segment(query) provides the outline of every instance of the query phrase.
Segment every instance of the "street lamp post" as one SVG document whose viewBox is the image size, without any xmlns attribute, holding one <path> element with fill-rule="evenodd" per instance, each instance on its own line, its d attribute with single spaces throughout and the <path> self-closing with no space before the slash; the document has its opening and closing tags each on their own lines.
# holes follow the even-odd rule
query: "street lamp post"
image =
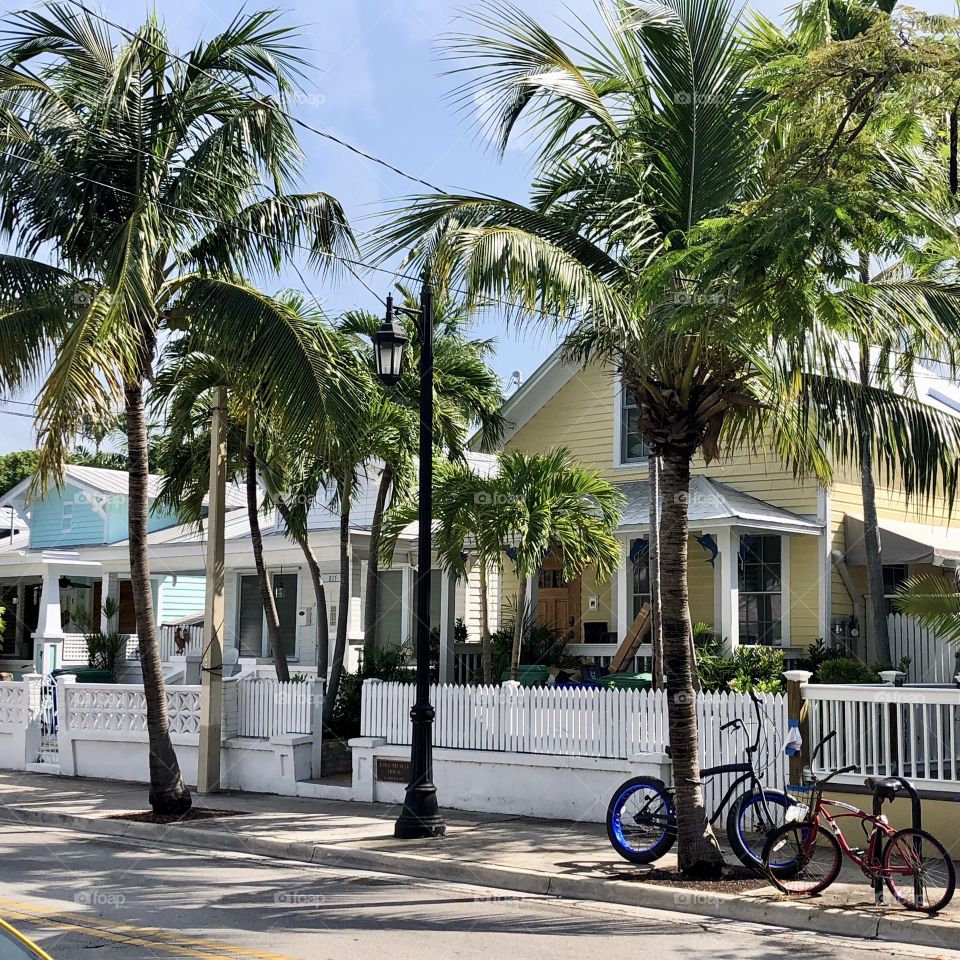
<svg viewBox="0 0 960 960">
<path fill-rule="evenodd" d="M 431 283 L 425 271 L 422 288 L 420 311 L 394 307 L 392 297 L 388 297 L 386 319 L 373 338 L 377 375 L 385 385 L 391 386 L 399 380 L 406 337 L 394 318 L 396 312 L 409 313 L 417 321 L 420 340 L 419 390 L 418 564 L 415 582 L 416 701 L 411 711 L 412 737 L 410 775 L 402 811 L 395 825 L 395 838 L 410 839 L 443 836 L 445 824 L 438 805 L 433 776 L 432 751 L 432 728 L 435 712 L 430 702 L 430 579 L 432 549 L 433 371 L 433 308 Z"/>
</svg>

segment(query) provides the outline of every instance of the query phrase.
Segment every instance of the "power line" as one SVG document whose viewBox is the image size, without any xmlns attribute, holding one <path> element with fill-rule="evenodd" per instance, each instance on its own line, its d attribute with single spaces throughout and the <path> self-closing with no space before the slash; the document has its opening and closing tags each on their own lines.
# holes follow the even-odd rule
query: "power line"
<svg viewBox="0 0 960 960">
<path fill-rule="evenodd" d="M 82 10 L 88 15 L 117 30 L 127 37 L 147 44 L 159 52 L 185 65 L 223 87 L 261 106 L 266 106 L 279 112 L 293 123 L 342 147 L 367 160 L 383 167 L 410 181 L 423 185 L 438 193 L 449 193 L 438 186 L 423 178 L 408 173 L 391 163 L 365 151 L 343 139 L 310 124 L 261 97 L 256 96 L 218 77 L 193 63 L 186 58 L 143 37 L 102 15 L 97 13 L 78 0 L 66 0 L 72 5 Z"/>
<path fill-rule="evenodd" d="M 328 251 L 319 251 L 299 243 L 284 240 L 250 227 L 244 226 L 207 214 L 193 212 L 189 215 L 197 220 L 220 226 L 224 226 L 245 234 L 280 243 L 289 248 L 302 251 L 314 257 L 325 257 L 343 264 L 348 268 L 355 267 L 390 276 L 392 280 L 403 279 L 415 284 L 420 282 L 422 277 L 383 267 Z M 74 179 L 105 188 L 135 199 L 140 199 L 132 190 L 85 175 L 60 168 L 64 174 Z M 493 297 L 485 297 L 482 306 L 504 306 L 516 311 L 530 312 L 526 307 L 515 302 Z M 41 160 L 6 151 L 5 156 L 38 167 L 44 166 Z M 157 199 L 155 203 L 161 207 L 182 215 L 184 210 L 168 202 Z M 543 314 L 543 318 L 561 321 L 567 319 L 558 314 Z M 461 288 L 452 287 L 450 291 L 466 297 L 468 292 Z M 367 287 L 380 302 L 384 302 L 380 296 Z"/>
</svg>

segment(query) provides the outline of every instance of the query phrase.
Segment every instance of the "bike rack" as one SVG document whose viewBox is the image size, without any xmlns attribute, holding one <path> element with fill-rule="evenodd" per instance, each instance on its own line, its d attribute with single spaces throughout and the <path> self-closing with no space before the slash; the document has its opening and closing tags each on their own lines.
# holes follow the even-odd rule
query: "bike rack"
<svg viewBox="0 0 960 960">
<path fill-rule="evenodd" d="M 920 830 L 922 826 L 922 809 L 921 800 L 915 786 L 908 780 L 901 776 L 892 776 L 887 779 L 896 780 L 910 797 L 912 817 L 912 827 L 916 830 Z M 883 879 L 879 875 L 874 878 L 873 884 L 875 897 L 875 904 L 880 905 L 884 904 Z M 884 799 L 876 794 L 873 794 L 873 816 L 877 817 L 881 815 Z M 919 877 L 915 877 L 914 884 L 915 897 L 919 900 L 922 895 Z M 920 857 L 919 839 L 915 839 L 915 853 Z"/>
</svg>

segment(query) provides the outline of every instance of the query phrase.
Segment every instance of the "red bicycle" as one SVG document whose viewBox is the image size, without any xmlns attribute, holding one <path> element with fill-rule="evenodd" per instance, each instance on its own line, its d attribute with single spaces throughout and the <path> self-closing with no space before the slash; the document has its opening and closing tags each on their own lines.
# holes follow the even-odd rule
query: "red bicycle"
<svg viewBox="0 0 960 960">
<path fill-rule="evenodd" d="M 876 894 L 876 903 L 883 903 L 883 884 L 904 908 L 930 913 L 938 912 L 950 902 L 956 886 L 956 873 L 952 859 L 939 841 L 919 826 L 919 799 L 912 784 L 900 777 L 867 777 L 864 782 L 874 796 L 874 813 L 869 814 L 849 804 L 824 797 L 823 790 L 834 777 L 858 769 L 852 765 L 835 771 L 822 780 L 813 776 L 810 808 L 797 807 L 787 813 L 791 821 L 771 832 L 764 845 L 763 862 L 773 885 L 783 893 L 794 896 L 819 894 L 833 883 L 840 871 L 844 855 L 856 864 L 871 882 Z M 881 811 L 883 802 L 893 800 L 902 787 L 913 799 L 915 827 L 894 831 Z M 840 822 L 844 818 L 858 820 L 866 840 L 866 848 L 853 847 L 846 840 Z M 824 744 L 836 735 L 835 731 L 823 738 L 814 753 L 814 759 Z"/>
</svg>

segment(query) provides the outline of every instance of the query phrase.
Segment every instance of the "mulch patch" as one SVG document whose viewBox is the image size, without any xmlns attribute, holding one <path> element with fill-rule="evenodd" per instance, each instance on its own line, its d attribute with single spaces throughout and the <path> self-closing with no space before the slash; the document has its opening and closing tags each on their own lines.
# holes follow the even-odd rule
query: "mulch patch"
<svg viewBox="0 0 960 960">
<path fill-rule="evenodd" d="M 107 819 L 159 824 L 164 825 L 168 824 L 212 819 L 216 818 L 242 816 L 246 815 L 241 811 L 236 811 L 211 808 L 202 808 L 192 807 L 186 813 L 175 815 L 158 815 L 151 811 L 132 812 L 110 815 Z"/>
<path fill-rule="evenodd" d="M 724 868 L 721 878 L 714 880 L 698 880 L 685 877 L 674 870 L 654 868 L 623 873 L 618 871 L 617 878 L 630 881 L 709 892 L 721 892 L 734 893 L 766 887 L 770 885 L 768 881 L 746 867 L 729 865 Z"/>
</svg>

